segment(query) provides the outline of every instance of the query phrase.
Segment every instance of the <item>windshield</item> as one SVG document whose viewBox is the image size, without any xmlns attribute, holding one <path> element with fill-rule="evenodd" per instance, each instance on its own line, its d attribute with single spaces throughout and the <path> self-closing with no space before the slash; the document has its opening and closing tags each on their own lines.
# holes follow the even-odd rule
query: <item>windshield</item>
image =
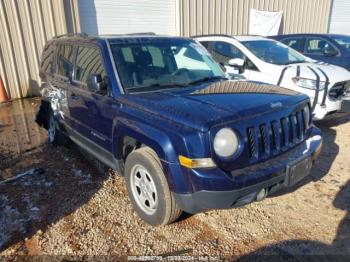
<svg viewBox="0 0 350 262">
<path fill-rule="evenodd" d="M 203 81 L 209 81 L 220 78 L 224 78 L 224 73 L 219 65 L 212 58 L 205 48 L 196 42 L 185 39 L 174 39 L 170 38 L 154 39 L 147 38 L 143 39 L 137 39 L 114 43 L 111 43 L 111 50 L 123 87 L 129 92 L 143 92 L 156 91 L 162 89 L 183 87 Z"/>
<path fill-rule="evenodd" d="M 252 52 L 256 56 L 260 59 L 268 63 L 280 65 L 286 65 L 296 63 L 302 63 L 306 61 L 303 55 L 283 44 L 278 42 L 267 40 L 259 40 L 255 41 L 246 41 L 241 43 Z"/>
<path fill-rule="evenodd" d="M 346 51 L 350 51 L 350 36 L 340 35 L 330 35 L 329 37 L 333 39 L 335 41 L 340 45 L 346 49 L 348 50 Z"/>
</svg>

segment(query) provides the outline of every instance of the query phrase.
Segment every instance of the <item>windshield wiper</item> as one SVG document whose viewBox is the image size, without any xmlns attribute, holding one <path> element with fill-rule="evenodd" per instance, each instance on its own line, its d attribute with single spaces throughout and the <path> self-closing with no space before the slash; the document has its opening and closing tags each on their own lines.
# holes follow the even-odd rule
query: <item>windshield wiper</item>
<svg viewBox="0 0 350 262">
<path fill-rule="evenodd" d="M 146 86 L 134 86 L 127 88 L 128 91 L 143 90 L 143 91 L 147 90 L 151 90 L 154 88 L 160 88 L 158 89 L 167 88 L 172 88 L 185 87 L 196 84 L 210 81 L 222 79 L 226 79 L 227 81 L 227 78 L 219 76 L 215 76 L 217 77 L 207 77 L 190 82 L 186 83 L 163 83 L 165 84 L 157 83 Z"/>
<path fill-rule="evenodd" d="M 188 82 L 187 85 L 192 85 L 206 82 L 216 80 L 227 80 L 227 78 L 220 76 L 217 76 L 213 77 L 206 77 L 192 81 L 193 82 Z"/>
<path fill-rule="evenodd" d="M 134 86 L 127 88 L 129 91 L 134 90 L 138 90 L 138 89 L 142 90 L 146 89 L 159 88 L 159 87 L 163 88 L 170 88 L 185 87 L 186 85 L 178 83 L 166 83 L 164 84 L 157 83 L 153 84 L 145 86 Z"/>
</svg>

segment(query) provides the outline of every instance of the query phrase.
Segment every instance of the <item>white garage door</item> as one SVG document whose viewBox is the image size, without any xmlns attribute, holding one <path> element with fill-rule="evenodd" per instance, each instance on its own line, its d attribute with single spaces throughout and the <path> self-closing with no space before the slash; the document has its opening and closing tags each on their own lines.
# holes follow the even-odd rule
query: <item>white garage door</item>
<svg viewBox="0 0 350 262">
<path fill-rule="evenodd" d="M 92 0 L 84 0 L 79 2 L 80 15 L 82 31 L 91 34 L 117 34 L 141 32 L 154 32 L 158 34 L 174 35 L 178 35 L 177 20 L 177 0 Z"/>
<path fill-rule="evenodd" d="M 332 9 L 331 14 L 329 32 L 332 33 L 349 34 L 350 36 L 350 1 L 348 0 L 334 0 Z"/>
</svg>

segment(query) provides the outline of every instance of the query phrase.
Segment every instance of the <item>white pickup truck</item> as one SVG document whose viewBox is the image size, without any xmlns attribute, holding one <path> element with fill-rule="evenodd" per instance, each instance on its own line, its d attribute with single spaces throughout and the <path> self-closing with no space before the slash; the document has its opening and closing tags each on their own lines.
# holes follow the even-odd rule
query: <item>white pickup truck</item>
<svg viewBox="0 0 350 262">
<path fill-rule="evenodd" d="M 310 98 L 313 112 L 315 119 L 322 119 L 327 115 L 337 112 L 345 111 L 350 112 L 350 72 L 343 68 L 336 66 L 327 64 L 313 60 L 277 41 L 259 36 L 239 36 L 235 37 L 223 35 L 194 36 L 213 56 L 221 65 L 225 67 L 228 74 L 238 74 L 248 80 L 256 81 L 276 85 L 307 94 Z"/>
</svg>

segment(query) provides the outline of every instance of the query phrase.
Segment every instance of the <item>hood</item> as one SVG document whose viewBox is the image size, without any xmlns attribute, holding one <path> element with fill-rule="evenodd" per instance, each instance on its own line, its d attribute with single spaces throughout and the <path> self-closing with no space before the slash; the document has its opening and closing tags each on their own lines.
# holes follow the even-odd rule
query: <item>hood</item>
<svg viewBox="0 0 350 262">
<path fill-rule="evenodd" d="M 321 81 L 327 81 L 321 70 L 327 75 L 331 84 L 334 84 L 339 82 L 350 81 L 350 72 L 342 67 L 337 66 L 315 61 L 315 62 L 311 63 L 307 63 L 293 64 L 287 67 L 291 68 L 285 73 L 290 77 L 295 77 L 299 67 L 300 73 L 300 77 L 305 78 L 312 79 L 316 80 L 316 76 L 314 72 L 310 68 L 316 71 L 319 76 Z"/>
<path fill-rule="evenodd" d="M 134 94 L 130 94 L 123 97 L 121 102 L 125 105 L 136 108 L 145 112 L 150 113 L 164 119 L 177 122 L 183 125 L 188 126 L 202 131 L 206 131 L 212 126 L 218 124 L 223 124 L 227 121 L 241 121 L 244 119 L 251 118 L 297 104 L 302 101 L 307 99 L 307 96 L 284 88 L 252 82 L 240 81 L 220 81 L 215 83 L 203 85 L 191 88 L 175 89 L 170 89 L 159 92 L 153 92 Z"/>
</svg>

